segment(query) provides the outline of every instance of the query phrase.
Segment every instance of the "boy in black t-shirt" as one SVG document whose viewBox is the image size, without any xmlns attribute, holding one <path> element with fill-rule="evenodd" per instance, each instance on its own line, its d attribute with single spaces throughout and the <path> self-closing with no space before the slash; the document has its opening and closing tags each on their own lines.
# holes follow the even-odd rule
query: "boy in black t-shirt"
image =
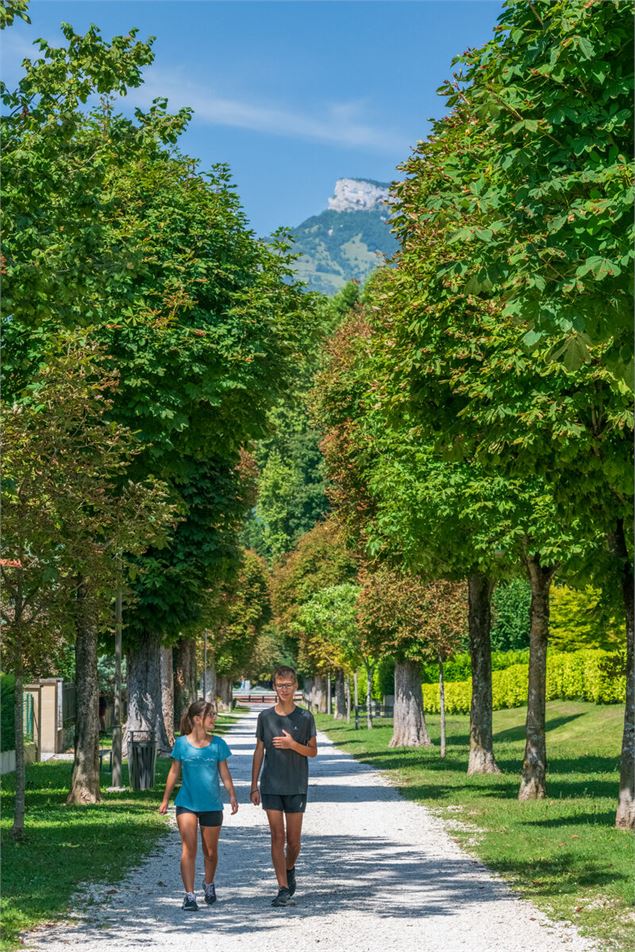
<svg viewBox="0 0 635 952">
<path fill-rule="evenodd" d="M 317 755 L 317 743 L 315 723 L 311 713 L 295 706 L 293 697 L 298 685 L 296 671 L 283 665 L 274 671 L 273 682 L 277 697 L 275 706 L 259 713 L 256 732 L 257 741 L 253 759 L 250 798 L 254 805 L 262 804 L 267 814 L 271 833 L 271 854 L 279 889 L 271 905 L 285 906 L 290 904 L 296 888 L 295 863 L 300 851 L 302 822 L 306 805 L 308 781 L 308 759 Z M 258 789 L 258 780 L 264 758 L 264 765 Z"/>
</svg>

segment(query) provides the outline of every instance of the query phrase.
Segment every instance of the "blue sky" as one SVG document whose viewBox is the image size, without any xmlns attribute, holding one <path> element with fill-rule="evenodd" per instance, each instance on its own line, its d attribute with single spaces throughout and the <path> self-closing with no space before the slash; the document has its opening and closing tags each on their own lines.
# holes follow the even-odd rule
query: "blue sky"
<svg viewBox="0 0 635 952">
<path fill-rule="evenodd" d="M 107 37 L 139 26 L 142 36 L 156 35 L 154 65 L 148 69 L 145 87 L 133 93 L 135 104 L 148 104 L 154 96 L 167 96 L 173 106 L 192 105 L 196 115 L 182 142 L 184 150 L 201 159 L 204 167 L 216 162 L 228 162 L 249 219 L 258 234 L 268 234 L 279 225 L 293 226 L 325 208 L 336 178 L 352 176 L 387 181 L 397 178 L 396 166 L 407 157 L 413 145 L 427 134 L 429 117 L 442 115 L 443 102 L 435 90 L 450 73 L 451 58 L 468 47 L 479 45 L 490 37 L 502 4 L 497 0 L 422 0 L 418 2 L 345 0 L 271 2 L 264 0 L 56 0 L 36 0 L 30 4 L 31 26 L 19 23 L 2 35 L 3 76 L 10 84 L 34 37 L 59 38 L 58 24 L 65 19 L 80 31 L 95 22 Z"/>
</svg>

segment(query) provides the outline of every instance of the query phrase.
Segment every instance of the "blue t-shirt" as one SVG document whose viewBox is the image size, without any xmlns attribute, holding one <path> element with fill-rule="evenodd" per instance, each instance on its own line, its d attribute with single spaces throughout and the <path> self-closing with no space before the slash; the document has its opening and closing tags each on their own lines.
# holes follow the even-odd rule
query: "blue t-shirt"
<svg viewBox="0 0 635 952">
<path fill-rule="evenodd" d="M 213 736 L 209 744 L 199 749 L 190 743 L 184 734 L 177 738 L 171 754 L 172 758 L 181 762 L 182 784 L 175 801 L 175 805 L 199 812 L 206 811 L 217 811 L 223 809 L 218 768 L 220 762 L 225 761 L 231 754 L 231 750 L 222 738 Z"/>
</svg>

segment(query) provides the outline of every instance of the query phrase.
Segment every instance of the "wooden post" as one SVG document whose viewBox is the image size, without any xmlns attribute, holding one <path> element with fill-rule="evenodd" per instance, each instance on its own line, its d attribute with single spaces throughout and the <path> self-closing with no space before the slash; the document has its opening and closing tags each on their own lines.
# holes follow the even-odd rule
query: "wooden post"
<svg viewBox="0 0 635 952">
<path fill-rule="evenodd" d="M 445 759 L 446 753 L 446 728 L 445 707 L 444 684 L 444 667 L 443 660 L 439 657 L 439 678 L 440 700 L 440 757 Z"/>
<path fill-rule="evenodd" d="M 112 787 L 121 787 L 122 771 L 122 708 L 121 685 L 122 639 L 122 591 L 120 587 L 117 593 L 115 611 L 115 687 L 114 696 L 112 754 Z"/>
</svg>

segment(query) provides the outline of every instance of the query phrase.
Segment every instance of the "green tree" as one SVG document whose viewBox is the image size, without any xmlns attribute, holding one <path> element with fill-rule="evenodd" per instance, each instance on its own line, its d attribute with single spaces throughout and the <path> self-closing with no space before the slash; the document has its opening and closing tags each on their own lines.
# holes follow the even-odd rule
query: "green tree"
<svg viewBox="0 0 635 952">
<path fill-rule="evenodd" d="M 513 579 L 500 583 L 494 591 L 492 602 L 492 610 L 493 616 L 491 638 L 493 651 L 505 651 L 522 649 L 529 647 L 531 589 L 527 581 L 523 579 Z"/>
<path fill-rule="evenodd" d="M 372 674 L 374 666 L 371 656 L 367 653 L 358 628 L 356 612 L 359 587 L 350 581 L 321 589 L 300 607 L 298 622 L 305 634 L 305 657 L 311 662 L 313 671 L 336 668 L 336 718 L 350 717 L 350 676 L 362 663 L 366 669 L 368 682 L 372 685 Z"/>
<path fill-rule="evenodd" d="M 410 574 L 383 566 L 361 575 L 362 588 L 359 600 L 358 621 L 367 644 L 378 655 L 395 658 L 393 735 L 390 742 L 391 747 L 431 746 L 423 708 L 421 665 L 428 659 L 443 660 L 454 650 L 464 629 L 466 612 L 466 594 L 464 585 L 447 581 L 427 581 Z"/>
<path fill-rule="evenodd" d="M 184 515 L 166 550 L 147 553 L 135 581 L 135 602 L 127 617 L 131 727 L 153 727 L 163 746 L 167 741 L 160 711 L 160 644 L 198 616 L 205 590 L 236 569 L 240 522 L 251 501 L 243 483 L 242 448 L 265 433 L 267 411 L 284 390 L 302 346 L 301 313 L 309 306 L 287 279 L 290 275 L 284 242 L 260 243 L 249 230 L 225 166 L 204 173 L 174 146 L 189 116 L 187 109 L 170 116 L 163 100 L 131 119 L 113 113 L 108 100 L 86 114 L 83 105 L 92 93 L 122 93 L 141 82 L 141 68 L 152 60 L 151 46 L 135 41 L 135 31 L 106 43 L 94 27 L 83 37 L 64 25 L 67 45 L 54 49 L 41 40 L 39 60 L 27 62 L 17 90 L 5 93 L 4 214 L 7 234 L 5 300 L 11 319 L 5 330 L 5 371 L 7 392 L 19 393 L 49 351 L 59 327 L 93 326 L 121 375 L 111 415 L 136 433 L 142 449 L 134 461 L 135 478 L 151 474 L 165 481 Z"/>
<path fill-rule="evenodd" d="M 606 343 L 603 361 L 622 368 L 632 364 L 631 317 L 633 246 L 632 195 L 632 128 L 633 64 L 631 52 L 633 6 L 630 0 L 523 0 L 505 3 L 492 41 L 457 58 L 459 72 L 442 89 L 447 105 L 460 111 L 467 125 L 478 131 L 483 147 L 482 162 L 489 174 L 463 193 L 461 203 L 481 220 L 455 233 L 455 241 L 470 244 L 470 260 L 462 265 L 463 277 L 475 286 L 497 289 L 505 303 L 505 311 L 528 330 L 527 342 L 531 347 L 545 334 L 553 357 L 563 358 L 570 368 L 591 357 L 590 344 Z"/>
<path fill-rule="evenodd" d="M 69 343 L 65 356 L 47 366 L 33 381 L 28 398 L 18 403 L 2 403 L 3 461 L 3 542 L 18 564 L 2 567 L 3 597 L 4 658 L 16 675 L 16 753 L 17 787 L 13 836 L 21 837 L 24 823 L 24 754 L 22 730 L 22 686 L 25 675 L 36 676 L 50 664 L 49 656 L 66 638 L 75 642 L 78 692 L 74 765 L 69 802 L 95 802 L 99 800 L 97 639 L 99 629 L 108 623 L 113 593 L 120 583 L 120 559 L 137 555 L 163 535 L 174 509 L 166 504 L 165 488 L 156 483 L 130 481 L 128 474 L 135 449 L 129 431 L 105 419 L 117 380 L 99 366 L 99 350 L 93 345 Z"/>
<path fill-rule="evenodd" d="M 251 551 L 243 551 L 239 571 L 232 580 L 223 584 L 215 597 L 217 619 L 209 642 L 216 674 L 216 693 L 225 705 L 231 706 L 232 684 L 237 677 L 245 674 L 251 664 L 259 636 L 271 616 L 268 569 L 263 558 Z"/>
</svg>

